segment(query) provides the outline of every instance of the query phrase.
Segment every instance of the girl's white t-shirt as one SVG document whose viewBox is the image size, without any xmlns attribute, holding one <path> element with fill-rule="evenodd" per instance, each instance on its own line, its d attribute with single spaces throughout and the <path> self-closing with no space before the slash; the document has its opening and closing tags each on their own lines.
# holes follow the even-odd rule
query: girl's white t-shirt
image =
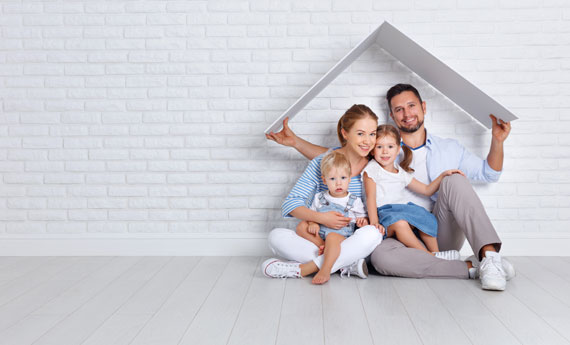
<svg viewBox="0 0 570 345">
<path fill-rule="evenodd" d="M 362 174 L 366 173 L 368 177 L 372 179 L 376 184 L 376 202 L 377 208 L 387 204 L 405 204 L 409 202 L 409 196 L 406 192 L 406 186 L 414 179 L 413 175 L 403 170 L 399 165 L 395 164 L 395 166 L 398 171 L 397 173 L 391 173 L 382 168 L 378 162 L 372 159 L 363 170 Z"/>
<path fill-rule="evenodd" d="M 428 147 L 424 146 L 413 151 L 412 161 L 410 167 L 414 169 L 413 176 L 415 179 L 427 185 L 431 182 L 429 179 L 427 169 L 427 148 Z M 405 198 L 408 202 L 412 202 L 418 205 L 423 207 L 427 210 L 431 212 L 433 210 L 434 202 L 427 196 L 422 195 L 414 192 L 407 188 L 404 190 Z M 399 156 L 397 160 L 399 163 L 403 158 L 403 150 L 401 150 Z"/>
</svg>

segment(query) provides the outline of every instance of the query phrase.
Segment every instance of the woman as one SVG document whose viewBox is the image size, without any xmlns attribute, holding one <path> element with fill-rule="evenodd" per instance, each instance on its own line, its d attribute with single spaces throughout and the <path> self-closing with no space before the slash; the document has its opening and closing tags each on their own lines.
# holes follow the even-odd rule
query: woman
<svg viewBox="0 0 570 345">
<path fill-rule="evenodd" d="M 308 208 L 308 203 L 312 201 L 316 193 L 327 189 L 321 178 L 320 163 L 323 156 L 321 148 L 299 138 L 289 129 L 285 118 L 282 131 L 278 133 L 270 133 L 266 137 L 281 144 L 298 148 L 302 146 L 301 152 L 310 152 L 314 150 L 316 158 L 311 161 L 305 171 L 283 203 L 282 210 L 284 216 L 292 216 L 302 220 L 315 222 L 337 230 L 347 225 L 350 219 L 336 212 L 319 213 Z M 349 191 L 358 197 L 362 197 L 362 187 L 361 172 L 368 162 L 368 155 L 374 146 L 378 119 L 372 110 L 364 105 L 353 105 L 338 121 L 337 132 L 341 146 L 338 150 L 349 159 L 352 170 Z M 311 242 L 297 235 L 293 230 L 279 228 L 271 231 L 268 238 L 270 248 L 276 255 L 295 262 L 286 262 L 276 259 L 266 260 L 262 265 L 262 270 L 265 275 L 271 277 L 298 277 L 305 276 L 318 272 L 323 262 L 323 255 L 319 255 L 319 248 Z M 331 269 L 331 273 L 341 269 L 341 273 L 355 274 L 363 278 L 367 277 L 367 268 L 363 258 L 369 255 L 380 242 L 382 237 L 379 231 L 374 226 L 365 226 L 355 231 L 353 235 L 342 242 L 340 255 Z"/>
</svg>

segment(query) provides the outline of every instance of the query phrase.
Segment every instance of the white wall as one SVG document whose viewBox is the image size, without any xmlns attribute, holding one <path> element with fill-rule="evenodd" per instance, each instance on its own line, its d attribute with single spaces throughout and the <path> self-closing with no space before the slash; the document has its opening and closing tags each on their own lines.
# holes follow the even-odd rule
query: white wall
<svg viewBox="0 0 570 345">
<path fill-rule="evenodd" d="M 476 187 L 510 254 L 565 254 L 570 247 L 570 3 L 562 0 L 440 1 L 256 1 L 45 1 L 2 1 L 0 11 L 0 253 L 6 255 L 61 254 L 266 254 L 264 237 L 273 226 L 294 226 L 280 217 L 280 203 L 307 163 L 296 151 L 265 141 L 262 131 L 372 29 L 386 19 L 519 116 L 507 142 L 505 168 L 500 183 Z M 490 133 L 381 49 L 371 49 L 294 119 L 290 126 L 300 135 L 318 144 L 336 145 L 335 122 L 352 103 L 366 103 L 384 117 L 386 107 L 382 98 L 391 84 L 408 81 L 418 87 L 428 104 L 427 128 L 438 135 L 457 138 L 478 155 L 487 155 Z"/>
</svg>

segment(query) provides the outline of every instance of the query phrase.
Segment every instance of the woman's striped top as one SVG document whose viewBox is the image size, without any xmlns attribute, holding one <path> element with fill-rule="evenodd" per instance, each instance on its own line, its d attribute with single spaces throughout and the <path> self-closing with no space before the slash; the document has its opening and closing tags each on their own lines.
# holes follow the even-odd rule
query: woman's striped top
<svg viewBox="0 0 570 345">
<path fill-rule="evenodd" d="M 323 158 L 326 153 L 323 153 L 310 161 L 307 167 L 286 198 L 282 205 L 282 215 L 285 217 L 291 217 L 290 212 L 299 207 L 304 206 L 308 208 L 310 207 L 316 193 L 323 191 L 327 191 L 328 189 L 321 176 L 322 176 L 320 165 Z M 351 178 L 348 189 L 349 192 L 362 199 L 362 182 L 361 175 L 358 175 Z"/>
</svg>

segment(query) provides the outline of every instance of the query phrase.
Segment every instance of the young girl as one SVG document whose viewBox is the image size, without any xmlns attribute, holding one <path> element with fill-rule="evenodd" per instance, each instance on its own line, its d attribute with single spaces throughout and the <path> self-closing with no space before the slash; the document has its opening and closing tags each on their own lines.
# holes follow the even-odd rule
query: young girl
<svg viewBox="0 0 570 345">
<path fill-rule="evenodd" d="M 311 221 L 301 221 L 297 227 L 297 234 L 302 237 L 312 242 L 322 251 L 324 246 L 324 261 L 321 268 L 312 281 L 315 284 L 322 284 L 329 280 L 332 267 L 340 253 L 340 246 L 342 241 L 353 234 L 355 230 L 355 226 L 360 227 L 368 225 L 364 205 L 359 197 L 348 192 L 351 170 L 350 162 L 345 155 L 337 151 L 332 151 L 324 156 L 321 163 L 322 178 L 329 191 L 317 192 L 311 206 L 312 210 L 319 212 L 338 212 L 353 219 L 347 226 L 340 229 L 333 229 Z"/>
<path fill-rule="evenodd" d="M 413 170 L 409 166 L 412 160 L 412 152 L 407 146 L 403 146 L 404 156 L 398 167 L 395 161 L 400 151 L 401 140 L 399 131 L 393 125 L 380 125 L 377 130 L 376 139 L 376 145 L 372 152 L 373 157 L 363 171 L 366 202 L 370 223 L 380 229 L 386 237 L 395 237 L 402 243 L 408 247 L 425 251 L 439 258 L 450 260 L 459 260 L 460 256 L 457 250 L 440 252 L 437 243 L 437 221 L 434 215 L 423 208 L 410 202 L 406 203 L 403 192 L 406 187 L 416 193 L 428 196 L 433 195 L 439 188 L 443 177 L 456 173 L 463 174 L 460 170 L 453 169 L 445 171 L 436 179 L 427 185 L 415 179 L 412 174 Z M 419 230 L 419 236 L 425 245 L 416 237 L 415 229 Z"/>
</svg>

